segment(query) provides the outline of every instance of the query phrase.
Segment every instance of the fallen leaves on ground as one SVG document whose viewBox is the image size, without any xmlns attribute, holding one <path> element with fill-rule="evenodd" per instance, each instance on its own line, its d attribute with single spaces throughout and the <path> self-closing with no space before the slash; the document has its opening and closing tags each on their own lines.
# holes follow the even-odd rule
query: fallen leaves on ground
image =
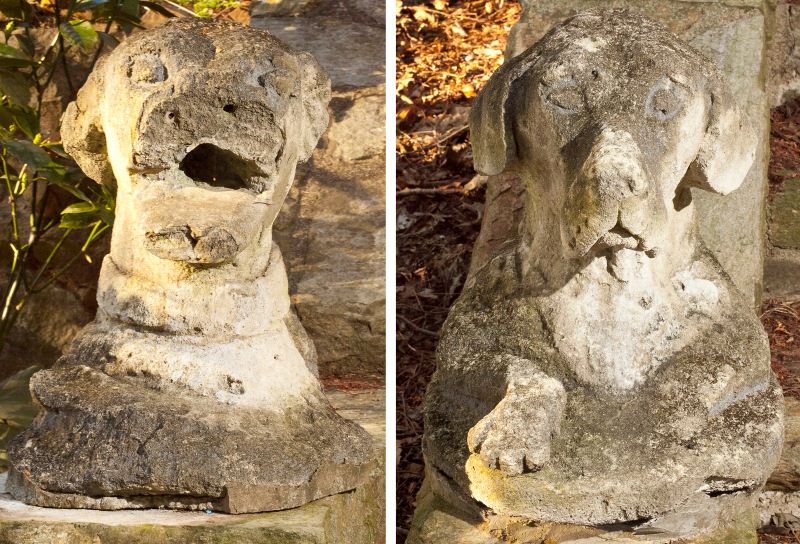
<svg viewBox="0 0 800 544">
<path fill-rule="evenodd" d="M 800 398 L 800 301 L 790 303 L 777 300 L 766 300 L 762 306 L 761 321 L 769 337 L 772 362 L 772 367 L 781 384 L 785 395 Z"/>
<path fill-rule="evenodd" d="M 423 395 L 434 366 L 434 352 L 439 330 L 451 305 L 460 292 L 467 270 L 473 243 L 478 233 L 482 216 L 485 178 L 474 173 L 468 138 L 469 107 L 476 94 L 502 62 L 507 34 L 520 13 L 519 4 L 507 0 L 397 1 L 397 177 L 398 199 L 397 230 L 398 257 L 397 266 L 397 438 L 399 447 L 397 482 L 398 517 L 397 541 L 405 541 L 423 474 L 421 447 Z"/>
</svg>

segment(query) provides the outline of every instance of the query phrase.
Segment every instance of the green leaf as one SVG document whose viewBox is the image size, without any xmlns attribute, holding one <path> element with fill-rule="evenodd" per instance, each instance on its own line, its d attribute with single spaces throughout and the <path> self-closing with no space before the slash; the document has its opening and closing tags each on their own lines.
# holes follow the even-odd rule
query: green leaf
<svg viewBox="0 0 800 544">
<path fill-rule="evenodd" d="M 69 159 L 70 157 L 65 150 L 62 143 L 58 142 L 49 142 L 41 146 L 52 152 L 58 156 L 62 158 Z"/>
<path fill-rule="evenodd" d="M 32 38 L 22 32 L 17 32 L 14 36 L 17 42 L 19 49 L 28 57 L 33 59 L 35 51 L 35 46 Z"/>
<path fill-rule="evenodd" d="M 117 13 L 112 19 L 113 21 L 118 23 L 125 29 L 129 29 L 135 27 L 143 29 L 145 28 L 141 23 L 139 16 L 131 16 L 125 13 Z"/>
<path fill-rule="evenodd" d="M 175 17 L 175 14 L 156 2 L 148 0 L 140 0 L 139 4 L 142 6 L 163 16 L 169 18 Z"/>
<path fill-rule="evenodd" d="M 113 49 L 121 43 L 117 39 L 110 35 L 104 32 L 98 32 L 98 35 L 105 45 L 111 49 Z"/>
<path fill-rule="evenodd" d="M 91 10 L 103 5 L 107 4 L 110 0 L 80 0 L 74 4 L 73 11 L 76 12 Z"/>
<path fill-rule="evenodd" d="M 89 21 L 74 20 L 67 23 L 62 23 L 59 27 L 60 33 L 66 38 L 85 49 L 92 49 L 98 42 L 98 36 L 97 32 Z"/>
<path fill-rule="evenodd" d="M 59 227 L 63 229 L 83 229 L 94 225 L 100 219 L 96 210 L 92 212 L 61 215 L 61 220 Z"/>
<path fill-rule="evenodd" d="M 91 202 L 82 202 L 78 203 L 72 204 L 61 211 L 62 215 L 76 214 L 80 214 L 97 211 L 96 205 Z"/>
<path fill-rule="evenodd" d="M 25 55 L 22 51 L 5 44 L 0 44 L 0 68 L 18 68 L 32 65 L 33 61 Z"/>
<path fill-rule="evenodd" d="M 78 187 L 63 179 L 58 179 L 54 176 L 52 179 L 48 177 L 48 181 L 53 185 L 59 188 L 64 190 L 79 199 L 85 202 L 91 202 L 91 199 L 82 191 Z"/>
<path fill-rule="evenodd" d="M 26 0 L 0 0 L 0 11 L 9 18 L 21 20 L 29 20 L 32 10 L 32 9 Z"/>
<path fill-rule="evenodd" d="M 48 153 L 39 147 L 28 141 L 22 140 L 8 140 L 2 143 L 11 155 L 21 162 L 28 164 L 31 170 L 36 170 L 50 165 L 51 161 Z"/>
<path fill-rule="evenodd" d="M 5 95 L 13 102 L 22 105 L 27 105 L 31 97 L 31 88 L 33 84 L 31 80 L 21 73 L 17 72 L 4 72 L 0 71 L 0 91 Z"/>
<path fill-rule="evenodd" d="M 118 5 L 122 13 L 139 22 L 139 0 L 120 0 Z"/>
</svg>

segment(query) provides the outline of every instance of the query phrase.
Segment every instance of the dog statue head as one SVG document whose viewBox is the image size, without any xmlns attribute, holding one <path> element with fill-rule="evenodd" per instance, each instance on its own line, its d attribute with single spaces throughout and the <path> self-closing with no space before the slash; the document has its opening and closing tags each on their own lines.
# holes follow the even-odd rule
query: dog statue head
<svg viewBox="0 0 800 544">
<path fill-rule="evenodd" d="M 693 230 L 691 186 L 725 195 L 739 187 L 754 160 L 756 137 L 731 94 L 717 66 L 662 27 L 645 18 L 623 10 L 601 10 L 582 13 L 557 26 L 531 48 L 501 66 L 478 97 L 471 113 L 471 127 L 475 169 L 490 176 L 511 170 L 524 180 L 527 193 L 526 214 L 521 233 L 523 241 L 550 244 L 552 254 L 575 260 L 624 249 L 642 252 L 649 257 L 681 250 Z"/>
<path fill-rule="evenodd" d="M 311 55 L 293 50 L 265 32 L 229 22 L 198 20 L 170 20 L 155 32 L 143 33 L 124 42 L 101 61 L 66 112 L 62 124 L 64 146 L 88 175 L 99 183 L 117 184 L 117 214 L 111 253 L 116 265 L 125 272 L 147 277 L 170 275 L 181 278 L 209 268 L 225 269 L 234 279 L 249 279 L 263 274 L 270 253 L 272 224 L 291 186 L 297 162 L 307 160 L 328 123 L 329 80 Z"/>
</svg>

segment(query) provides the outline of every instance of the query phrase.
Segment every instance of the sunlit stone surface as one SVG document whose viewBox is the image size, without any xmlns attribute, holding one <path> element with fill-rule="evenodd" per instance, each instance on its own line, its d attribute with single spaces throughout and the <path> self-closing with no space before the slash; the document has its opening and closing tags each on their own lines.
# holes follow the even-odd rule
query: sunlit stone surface
<svg viewBox="0 0 800 544">
<path fill-rule="evenodd" d="M 99 314 L 52 369 L 35 374 L 31 382 L 32 395 L 42 408 L 39 418 L 9 448 L 11 471 L 7 488 L 15 498 L 40 506 L 111 509 L 162 507 L 250 512 L 290 508 L 318 498 L 355 488 L 373 468 L 373 447 L 364 429 L 338 416 L 322 394 L 317 380 L 314 348 L 290 308 L 285 268 L 278 247 L 272 243 L 272 224 L 291 186 L 297 162 L 308 158 L 328 123 L 329 80 L 312 56 L 291 49 L 267 33 L 226 22 L 179 20 L 131 38 L 102 61 L 65 114 L 62 129 L 65 146 L 88 175 L 100 183 L 117 183 L 117 205 L 111 252 L 104 261 L 98 292 Z"/>
<path fill-rule="evenodd" d="M 747 299 L 735 287 L 698 236 L 690 187 L 725 195 L 738 188 L 753 163 L 756 139 L 750 125 L 714 64 L 654 22 L 622 10 L 586 12 L 559 25 L 533 47 L 501 66 L 478 97 L 472 111 L 472 141 L 476 169 L 485 174 L 514 173 L 525 183 L 525 212 L 518 234 L 506 241 L 501 253 L 473 273 L 445 323 L 438 349 L 438 367 L 427 394 L 424 447 L 428 472 L 426 493 L 471 515 L 485 518 L 501 534 L 502 520 L 595 527 L 622 522 L 640 534 L 659 534 L 664 538 L 691 538 L 743 526 L 753 528 L 752 500 L 778 461 L 783 435 L 783 396 L 771 371 L 767 338 Z M 434 507 L 418 509 L 414 537 L 426 543 L 439 541 L 424 533 Z"/>
</svg>

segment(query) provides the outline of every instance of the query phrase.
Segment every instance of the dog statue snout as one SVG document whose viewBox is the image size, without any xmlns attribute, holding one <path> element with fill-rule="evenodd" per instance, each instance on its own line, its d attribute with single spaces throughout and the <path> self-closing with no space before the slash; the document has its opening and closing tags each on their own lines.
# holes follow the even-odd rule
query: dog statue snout
<svg viewBox="0 0 800 544">
<path fill-rule="evenodd" d="M 646 196 L 650 185 L 644 166 L 643 158 L 640 150 L 630 134 L 624 131 L 618 131 L 606 129 L 600 133 L 581 169 L 581 178 L 592 189 L 596 191 L 601 199 L 613 198 L 619 201 L 628 198 Z"/>
<path fill-rule="evenodd" d="M 147 232 L 145 245 L 148 250 L 159 258 L 196 264 L 219 264 L 232 261 L 239 252 L 240 247 L 234 236 L 223 227 L 213 226 L 199 231 L 187 225 L 165 227 L 155 232 Z"/>
<path fill-rule="evenodd" d="M 144 236 L 144 246 L 148 252 L 162 259 L 193 264 L 219 265 L 234 262 L 239 254 L 261 238 L 265 227 L 264 219 L 269 207 L 258 200 L 257 196 L 246 191 L 218 190 L 196 187 L 184 187 L 170 190 L 155 188 L 148 189 L 142 196 L 139 212 L 141 231 Z"/>
</svg>

